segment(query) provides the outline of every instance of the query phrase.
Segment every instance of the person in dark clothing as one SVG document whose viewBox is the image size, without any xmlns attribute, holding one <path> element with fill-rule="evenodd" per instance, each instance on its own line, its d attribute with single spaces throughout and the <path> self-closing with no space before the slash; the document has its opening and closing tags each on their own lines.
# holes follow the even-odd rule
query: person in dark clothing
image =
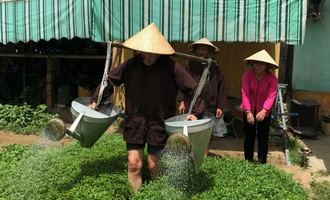
<svg viewBox="0 0 330 200">
<path fill-rule="evenodd" d="M 258 142 L 258 161 L 264 165 L 267 161 L 268 145 L 271 111 L 273 105 L 277 94 L 277 78 L 269 70 L 272 68 L 278 68 L 277 64 L 265 50 L 262 50 L 245 59 L 252 68 L 250 68 L 244 72 L 242 79 L 242 102 L 240 107 L 244 111 L 243 118 L 243 126 L 245 134 L 244 147 L 244 154 L 245 160 L 253 161 L 255 138 L 257 134 Z"/>
<path fill-rule="evenodd" d="M 209 71 L 209 75 L 208 80 L 205 85 L 201 93 L 201 98 L 203 102 L 204 106 L 204 112 L 208 112 L 214 114 L 216 118 L 220 119 L 223 115 L 223 110 L 227 105 L 227 100 L 225 92 L 224 74 L 220 67 L 218 63 L 212 62 Z M 203 38 L 191 44 L 192 50 L 195 55 L 206 59 L 210 58 L 211 54 L 218 52 L 218 47 L 214 46 L 208 39 Z M 205 67 L 208 65 L 205 63 L 189 60 L 185 67 L 192 76 L 196 82 L 199 82 Z M 178 96 L 178 100 L 180 103 L 178 108 L 180 113 L 187 112 L 190 106 L 191 100 L 189 97 L 185 96 L 179 91 Z"/>
<path fill-rule="evenodd" d="M 134 192 L 137 192 L 142 183 L 141 171 L 143 163 L 143 151 L 147 143 L 149 170 L 152 176 L 157 172 L 158 156 L 159 151 L 163 149 L 166 143 L 168 136 L 165 130 L 164 120 L 175 115 L 176 109 L 176 99 L 177 91 L 181 90 L 185 95 L 192 96 L 195 88 L 197 84 L 185 69 L 168 56 L 175 53 L 175 52 L 153 23 L 135 35 L 124 42 L 122 46 L 141 52 L 135 56 L 109 72 L 108 77 L 110 88 L 124 84 L 125 90 L 125 109 L 124 138 L 128 153 L 128 179 Z M 95 103 L 98 93 L 98 88 L 93 97 L 91 107 L 95 108 Z M 195 115 L 191 115 L 186 118 L 191 121 L 197 119 Z M 201 113 L 203 109 L 196 106 L 195 113 Z"/>
</svg>

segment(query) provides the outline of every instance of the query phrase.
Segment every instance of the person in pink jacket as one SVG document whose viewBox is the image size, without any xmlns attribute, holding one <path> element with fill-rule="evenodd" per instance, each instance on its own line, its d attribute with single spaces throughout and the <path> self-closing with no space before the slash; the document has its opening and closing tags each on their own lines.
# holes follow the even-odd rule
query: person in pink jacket
<svg viewBox="0 0 330 200">
<path fill-rule="evenodd" d="M 267 162 L 268 142 L 271 116 L 271 112 L 277 93 L 277 87 L 278 81 L 274 74 L 270 72 L 270 68 L 278 68 L 278 65 L 266 51 L 262 50 L 245 59 L 250 67 L 250 68 L 245 71 L 242 77 L 242 89 L 241 87 L 242 99 L 241 108 L 244 112 L 243 119 L 243 126 L 245 134 L 244 147 L 244 154 L 245 160 L 253 161 L 255 138 L 257 134 L 258 142 L 258 162 L 264 164 Z"/>
</svg>

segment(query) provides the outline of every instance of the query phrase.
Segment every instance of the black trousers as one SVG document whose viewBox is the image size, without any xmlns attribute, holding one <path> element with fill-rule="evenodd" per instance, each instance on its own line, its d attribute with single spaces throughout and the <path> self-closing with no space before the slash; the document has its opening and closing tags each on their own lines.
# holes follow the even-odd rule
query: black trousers
<svg viewBox="0 0 330 200">
<path fill-rule="evenodd" d="M 252 125 L 247 122 L 246 114 L 244 114 L 243 119 L 243 127 L 245 135 L 244 146 L 244 154 L 245 160 L 253 161 L 254 150 L 255 138 L 257 134 L 258 146 L 258 160 L 259 162 L 264 164 L 267 162 L 268 144 L 270 125 L 271 115 L 268 116 L 264 118 L 264 120 L 260 122 L 256 122 Z"/>
</svg>

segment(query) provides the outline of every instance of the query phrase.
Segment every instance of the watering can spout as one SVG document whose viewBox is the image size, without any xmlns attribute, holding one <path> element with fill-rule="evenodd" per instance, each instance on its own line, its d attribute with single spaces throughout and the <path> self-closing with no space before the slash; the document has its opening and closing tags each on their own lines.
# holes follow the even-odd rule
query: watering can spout
<svg viewBox="0 0 330 200">
<path fill-rule="evenodd" d="M 78 98 L 73 101 L 71 105 L 71 112 L 74 119 L 75 119 L 70 128 L 68 129 L 67 134 L 80 141 L 80 145 L 83 147 L 88 148 L 92 147 L 108 128 L 118 117 L 120 113 L 120 109 L 112 104 L 111 103 L 103 104 L 98 107 L 98 111 L 92 109 L 88 107 L 90 101 L 90 97 L 85 97 L 81 98 Z"/>
<path fill-rule="evenodd" d="M 59 141 L 65 137 L 65 135 L 68 135 L 80 141 L 80 143 L 83 143 L 83 139 L 82 135 L 76 132 L 75 131 L 75 127 L 74 129 L 70 128 L 66 128 L 65 122 L 62 119 L 58 118 L 53 118 L 48 121 L 44 128 L 42 135 L 46 138 L 53 141 Z"/>
<path fill-rule="evenodd" d="M 86 112 L 81 112 L 78 116 L 74 121 L 70 128 L 68 129 L 66 129 L 66 133 L 76 139 L 80 141 L 81 145 L 83 143 L 83 139 L 82 135 L 76 132 L 76 129 L 81 120 L 85 113 Z"/>
<path fill-rule="evenodd" d="M 80 142 L 80 146 L 87 148 L 92 147 L 108 128 L 117 118 L 121 113 L 119 108 L 110 103 L 105 105 L 102 105 L 98 111 L 92 109 L 88 107 L 90 101 L 90 97 L 82 97 L 74 100 L 71 104 L 71 111 L 74 121 L 70 127 L 66 129 L 64 121 L 58 118 L 49 120 L 46 125 L 44 129 L 44 135 L 49 139 L 54 141 L 58 141 L 62 139 L 66 134 L 76 139 Z"/>
<path fill-rule="evenodd" d="M 81 142 L 79 143 L 83 143 L 83 137 L 79 134 L 75 132 L 71 132 L 68 128 L 66 131 L 66 134 L 74 138 L 74 139 L 78 139 L 77 140 Z"/>
</svg>

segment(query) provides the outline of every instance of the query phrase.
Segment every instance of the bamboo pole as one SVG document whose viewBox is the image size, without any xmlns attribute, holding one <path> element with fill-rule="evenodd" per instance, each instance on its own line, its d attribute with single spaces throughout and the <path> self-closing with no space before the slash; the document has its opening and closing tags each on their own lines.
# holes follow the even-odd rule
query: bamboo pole
<svg viewBox="0 0 330 200">
<path fill-rule="evenodd" d="M 208 62 L 208 59 L 207 59 L 200 57 L 188 54 L 176 52 L 172 55 L 170 55 L 171 57 L 180 58 L 184 58 L 194 60 L 201 62 Z M 126 47 L 121 44 L 117 43 L 113 43 L 112 46 L 118 48 L 128 48 Z M 211 60 L 211 62 L 216 62 L 215 60 Z"/>
</svg>

